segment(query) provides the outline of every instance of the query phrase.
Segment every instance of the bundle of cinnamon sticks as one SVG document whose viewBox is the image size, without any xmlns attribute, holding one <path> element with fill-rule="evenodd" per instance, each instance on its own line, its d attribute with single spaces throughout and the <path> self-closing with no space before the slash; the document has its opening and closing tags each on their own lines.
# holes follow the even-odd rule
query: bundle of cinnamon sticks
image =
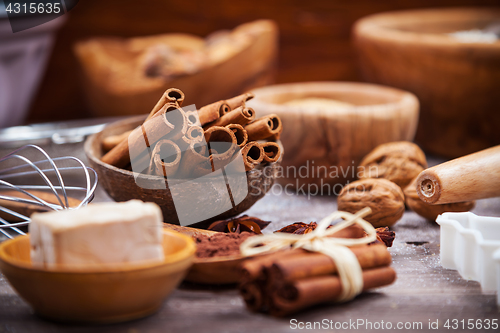
<svg viewBox="0 0 500 333">
<path fill-rule="evenodd" d="M 119 168 L 130 168 L 136 172 L 183 179 L 201 177 L 227 165 L 237 158 L 242 158 L 244 171 L 249 171 L 259 164 L 277 162 L 281 155 L 282 149 L 278 142 L 282 129 L 281 119 L 276 115 L 269 115 L 255 120 L 255 111 L 244 104 L 254 96 L 250 93 L 243 94 L 227 100 L 222 100 L 205 106 L 196 110 L 188 110 L 181 107 L 185 97 L 182 91 L 172 87 L 164 93 L 143 124 L 131 131 L 103 138 L 102 147 L 107 153 L 102 157 L 102 161 Z"/>
<path fill-rule="evenodd" d="M 294 249 L 277 252 L 245 261 L 242 266 L 241 282 L 239 288 L 241 294 L 248 308 L 253 311 L 268 313 L 274 316 L 285 316 L 317 304 L 338 301 L 343 288 L 336 265 L 330 257 L 321 253 L 311 252 L 301 249 Z M 384 286 L 393 283 L 396 277 L 396 273 L 390 266 L 392 259 L 385 245 L 378 243 L 376 244 L 358 246 L 350 248 L 356 257 L 362 269 L 363 291 Z M 351 226 L 334 235 L 338 238 L 362 238 L 364 233 L 355 226 Z"/>
</svg>

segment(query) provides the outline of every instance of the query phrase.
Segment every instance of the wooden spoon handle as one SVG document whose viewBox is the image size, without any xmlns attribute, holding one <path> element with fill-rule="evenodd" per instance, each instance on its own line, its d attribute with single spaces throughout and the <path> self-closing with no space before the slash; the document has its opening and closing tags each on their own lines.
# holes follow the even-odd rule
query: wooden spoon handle
<svg viewBox="0 0 500 333">
<path fill-rule="evenodd" d="M 417 179 L 417 192 L 420 199 L 429 204 L 442 204 L 468 201 L 499 196 L 500 196 L 500 145 L 449 161 L 425 170 L 421 172 Z"/>
</svg>

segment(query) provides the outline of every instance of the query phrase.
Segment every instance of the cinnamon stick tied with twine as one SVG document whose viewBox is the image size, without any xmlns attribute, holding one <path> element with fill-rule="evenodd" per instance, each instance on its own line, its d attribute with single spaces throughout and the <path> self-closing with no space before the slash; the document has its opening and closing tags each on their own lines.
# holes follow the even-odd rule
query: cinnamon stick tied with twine
<svg viewBox="0 0 500 333">
<path fill-rule="evenodd" d="M 258 311 L 265 312 L 264 309 L 269 309 L 269 297 L 264 297 L 270 288 L 268 286 L 268 278 L 270 275 L 269 271 L 275 262 L 285 260 L 288 258 L 294 258 L 298 255 L 309 253 L 302 249 L 296 249 L 279 251 L 263 256 L 247 260 L 242 267 L 241 271 L 240 292 L 246 303 L 247 307 L 253 311 Z M 344 238 L 361 238 L 365 236 L 364 230 L 356 225 L 352 225 L 331 235 L 331 237 Z M 331 266 L 332 261 L 329 257 L 325 256 L 329 262 Z"/>
<path fill-rule="evenodd" d="M 243 274 L 240 291 L 247 305 L 251 310 L 265 312 L 277 316 L 282 316 L 294 313 L 310 306 L 330 301 L 341 302 L 349 301 L 363 291 L 392 283 L 396 279 L 395 271 L 388 266 L 391 262 L 390 255 L 384 245 L 366 245 L 376 240 L 376 232 L 372 225 L 361 218 L 372 212 L 368 207 L 356 213 L 336 212 L 322 220 L 314 231 L 303 235 L 277 233 L 269 235 L 255 236 L 246 240 L 240 247 L 242 254 L 247 256 L 276 251 L 267 257 L 261 257 L 246 261 L 243 265 Z M 355 224 L 360 226 L 368 236 L 363 237 L 347 238 L 331 237 Z M 328 229 L 331 222 L 340 218 L 345 220 Z M 348 231 L 342 236 L 350 236 Z M 357 232 L 354 227 L 351 232 Z"/>
<path fill-rule="evenodd" d="M 278 140 L 282 131 L 282 126 L 281 119 L 275 114 L 272 114 L 259 118 L 245 126 L 246 131 L 247 130 L 249 141 L 264 140 Z"/>
</svg>

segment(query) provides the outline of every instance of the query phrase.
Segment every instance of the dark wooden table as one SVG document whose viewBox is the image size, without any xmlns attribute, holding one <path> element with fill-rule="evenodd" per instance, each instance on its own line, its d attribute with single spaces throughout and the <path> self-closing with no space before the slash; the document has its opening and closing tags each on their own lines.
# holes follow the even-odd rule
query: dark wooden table
<svg viewBox="0 0 500 333">
<path fill-rule="evenodd" d="M 439 226 L 420 217 L 408 210 L 394 228 L 397 234 L 394 245 L 390 250 L 393 256 L 393 266 L 399 277 L 393 285 L 366 293 L 345 304 L 331 304 L 316 307 L 291 317 L 280 319 L 248 312 L 236 289 L 225 287 L 206 287 L 184 283 L 173 293 L 156 314 L 140 320 L 119 324 L 100 326 L 84 326 L 60 324 L 39 318 L 25 301 L 16 294 L 4 277 L 0 273 L 0 332 L 129 332 L 288 332 L 295 331 L 293 323 L 321 322 L 344 323 L 363 321 L 372 323 L 358 326 L 358 331 L 384 331 L 376 328 L 383 320 L 385 327 L 389 321 L 395 329 L 398 322 L 413 328 L 400 331 L 429 331 L 429 322 L 435 323 L 438 319 L 439 331 L 463 331 L 444 328 L 445 321 L 456 319 L 489 319 L 500 318 L 495 294 L 482 294 L 479 283 L 462 279 L 456 271 L 443 269 L 440 264 L 439 253 Z M 248 214 L 274 222 L 265 230 L 270 232 L 294 221 L 317 221 L 336 209 L 336 197 L 311 197 L 270 193 L 249 210 Z M 479 200 L 473 213 L 490 216 L 500 216 L 500 198 Z M 81 143 L 61 146 L 54 145 L 46 147 L 51 156 L 75 155 L 85 160 Z M 111 200 L 99 186 L 94 201 L 107 201 Z M 1 157 L 10 150 L 0 149 Z M 432 165 L 440 161 L 436 159 L 431 160 Z M 356 331 L 350 326 L 350 331 Z"/>
</svg>

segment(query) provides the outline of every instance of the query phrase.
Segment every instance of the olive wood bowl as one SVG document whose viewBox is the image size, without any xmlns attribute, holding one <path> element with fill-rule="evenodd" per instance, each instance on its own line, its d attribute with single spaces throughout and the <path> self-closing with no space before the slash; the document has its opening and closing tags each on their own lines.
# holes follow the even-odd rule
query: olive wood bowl
<svg viewBox="0 0 500 333">
<path fill-rule="evenodd" d="M 70 267 L 42 268 L 33 265 L 30 258 L 30 244 L 29 235 L 19 236 L 0 244 L 0 269 L 12 286 L 34 309 L 37 314 L 52 320 L 67 322 L 106 323 L 127 321 L 147 316 L 157 311 L 165 299 L 181 282 L 193 261 L 196 248 L 193 240 L 188 236 L 169 230 L 163 230 L 164 261 L 159 263 L 105 265 L 101 268 Z"/>
<path fill-rule="evenodd" d="M 255 109 L 258 116 L 275 113 L 282 119 L 283 131 L 280 139 L 286 152 L 281 163 L 282 172 L 276 180 L 294 187 L 309 189 L 309 184 L 314 184 L 324 190 L 325 194 L 338 194 L 343 187 L 334 185 L 342 184 L 357 178 L 357 167 L 364 156 L 377 146 L 383 143 L 403 140 L 412 141 L 417 127 L 419 110 L 419 102 L 413 94 L 397 89 L 372 84 L 340 82 L 307 82 L 275 85 L 252 90 L 256 97 L 246 104 Z M 354 105 L 346 108 L 323 108 L 283 105 L 287 102 L 305 98 L 321 98 L 330 99 Z M 329 185 L 329 193 L 326 193 L 327 189 L 324 184 Z"/>
<path fill-rule="evenodd" d="M 159 205 L 163 214 L 164 222 L 175 224 L 180 224 L 169 187 L 169 183 L 174 184 L 184 184 L 177 196 L 188 197 L 193 204 L 193 210 L 197 209 L 197 205 L 201 207 L 227 207 L 227 203 L 220 199 L 220 193 L 227 192 L 226 183 L 222 185 L 218 182 L 213 182 L 209 190 L 199 191 L 197 186 L 210 180 L 205 179 L 195 180 L 187 182 L 183 179 L 168 181 L 162 177 L 140 174 L 136 177 L 143 187 L 137 184 L 133 172 L 112 166 L 101 161 L 103 153 L 101 146 L 102 141 L 105 137 L 122 133 L 135 128 L 144 121 L 144 116 L 137 116 L 109 124 L 101 132 L 94 134 L 87 139 L 84 145 L 84 150 L 92 168 L 96 169 L 99 179 L 99 183 L 106 191 L 110 197 L 117 201 L 127 201 L 133 199 L 139 199 L 146 202 L 153 202 Z M 272 163 L 266 167 L 271 168 L 262 173 L 264 166 L 260 165 L 247 173 L 248 193 L 242 201 L 232 208 L 218 215 L 192 225 L 201 228 L 206 228 L 212 221 L 230 218 L 240 214 L 248 209 L 267 193 L 273 184 L 278 163 Z M 158 186 L 159 182 L 163 186 Z"/>
<path fill-rule="evenodd" d="M 400 11 L 372 15 L 358 21 L 354 28 L 354 38 L 359 57 L 361 71 L 365 79 L 371 82 L 387 85 L 410 91 L 418 97 L 421 103 L 420 123 L 416 135 L 416 140 L 426 152 L 452 158 L 478 151 L 500 143 L 500 132 L 498 128 L 500 121 L 500 95 L 499 91 L 500 77 L 500 38 L 491 43 L 476 42 L 463 42 L 448 34 L 454 32 L 475 29 L 484 29 L 493 24 L 500 24 L 500 8 L 447 8 Z"/>
</svg>

